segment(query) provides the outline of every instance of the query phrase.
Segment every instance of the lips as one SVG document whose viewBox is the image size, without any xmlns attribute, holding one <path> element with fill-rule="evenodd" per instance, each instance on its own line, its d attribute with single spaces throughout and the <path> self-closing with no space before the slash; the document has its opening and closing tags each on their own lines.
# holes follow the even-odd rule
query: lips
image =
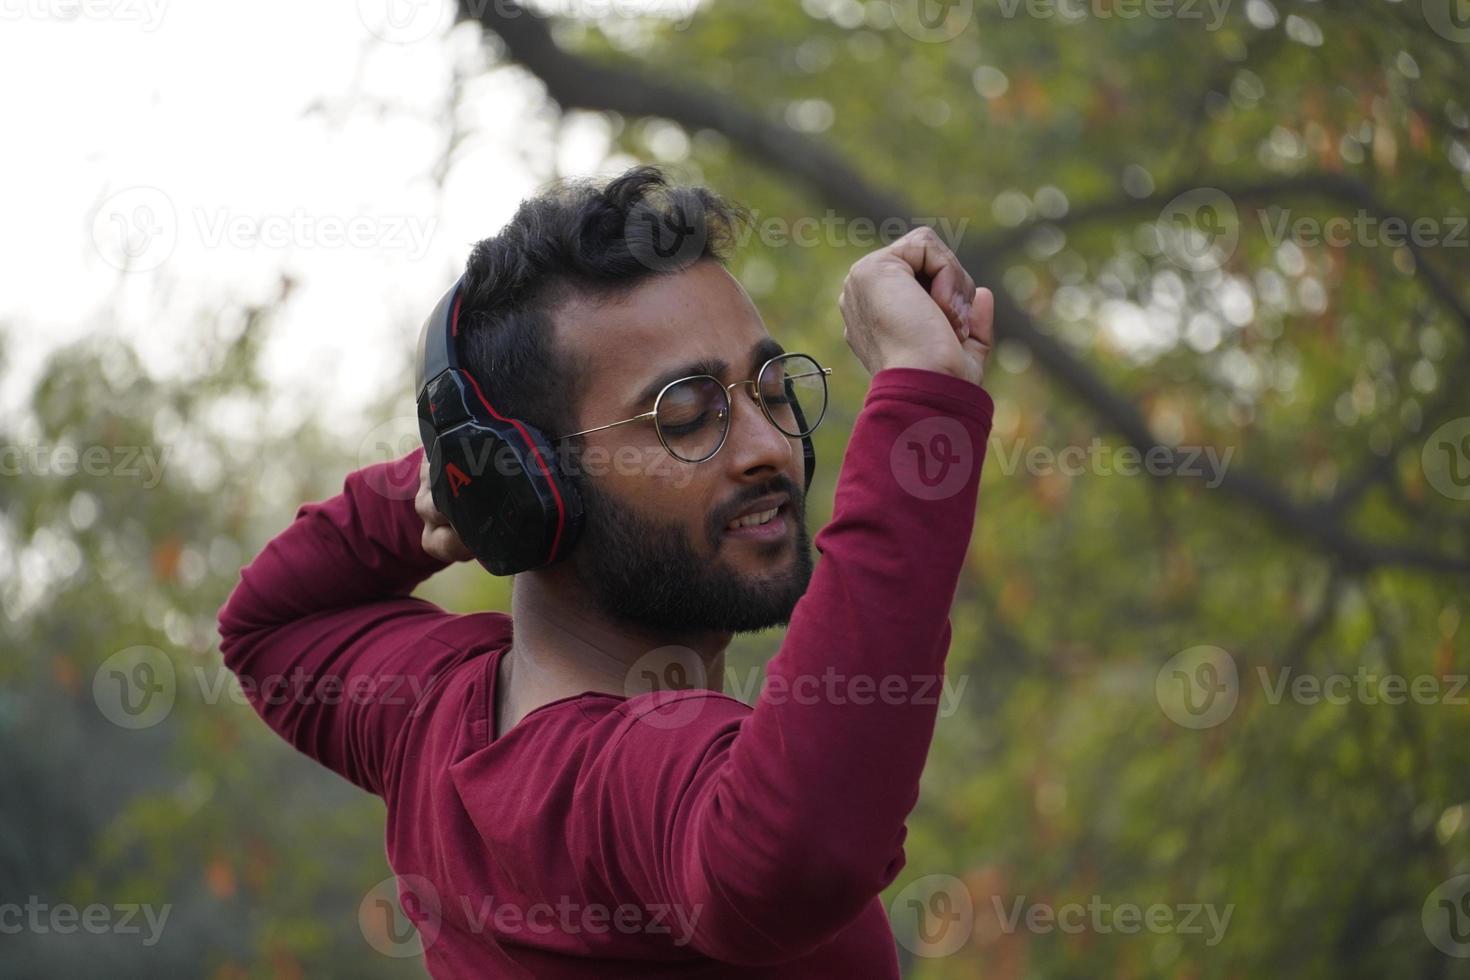
<svg viewBox="0 0 1470 980">
<path fill-rule="evenodd" d="M 772 543 L 790 540 L 789 525 L 785 514 L 786 508 L 783 504 L 773 515 L 763 523 L 753 523 L 745 525 L 727 526 L 722 535 L 723 539 L 764 543 Z M 772 512 L 768 510 L 758 515 L 764 517 Z"/>
<path fill-rule="evenodd" d="M 741 528 L 765 525 L 775 518 L 779 512 L 779 508 L 771 508 L 764 511 L 746 515 L 733 521 L 727 526 L 727 530 L 736 530 Z"/>
<path fill-rule="evenodd" d="M 767 525 L 778 518 L 778 512 L 789 500 L 789 494 L 777 494 L 761 498 L 749 504 L 726 521 L 722 528 L 726 532 L 738 531 L 747 528 Z"/>
</svg>

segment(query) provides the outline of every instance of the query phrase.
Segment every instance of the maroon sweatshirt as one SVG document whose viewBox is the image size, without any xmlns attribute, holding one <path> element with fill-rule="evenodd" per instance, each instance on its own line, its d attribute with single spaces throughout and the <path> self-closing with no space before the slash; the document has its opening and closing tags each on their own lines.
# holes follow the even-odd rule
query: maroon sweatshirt
<svg viewBox="0 0 1470 980">
<path fill-rule="evenodd" d="M 940 373 L 897 367 L 876 374 L 853 430 L 836 489 L 833 519 L 813 539 L 821 557 L 754 706 L 710 690 L 668 690 L 628 697 L 590 691 L 538 707 L 497 740 L 493 718 L 497 662 L 512 640 L 512 621 L 502 613 L 452 614 L 409 593 L 444 564 L 424 554 L 412 500 L 422 451 L 350 474 L 341 495 L 301 507 L 294 521 L 247 566 L 218 619 L 224 660 L 265 722 L 293 746 L 387 803 L 386 851 L 404 913 L 416 923 L 429 972 L 436 978 L 898 978 L 897 950 L 880 894 L 904 866 L 905 820 L 917 801 L 950 639 L 949 611 L 969 543 L 993 403 L 981 387 Z"/>
</svg>

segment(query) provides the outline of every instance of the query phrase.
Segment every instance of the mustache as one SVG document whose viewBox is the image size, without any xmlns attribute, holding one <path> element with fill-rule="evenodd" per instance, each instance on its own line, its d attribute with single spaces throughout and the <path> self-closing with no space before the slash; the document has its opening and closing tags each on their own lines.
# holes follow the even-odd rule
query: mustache
<svg viewBox="0 0 1470 980">
<path fill-rule="evenodd" d="M 741 511 L 755 501 L 774 494 L 787 494 L 792 512 L 800 512 L 804 506 L 804 491 L 785 474 L 779 474 L 760 486 L 752 487 L 714 513 L 707 527 L 707 534 L 711 545 L 717 548 L 726 526 Z"/>
</svg>

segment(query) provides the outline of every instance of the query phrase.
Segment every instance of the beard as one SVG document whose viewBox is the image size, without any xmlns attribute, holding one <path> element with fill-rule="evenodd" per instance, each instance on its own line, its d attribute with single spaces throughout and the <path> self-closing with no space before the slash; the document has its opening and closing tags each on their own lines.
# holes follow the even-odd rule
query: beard
<svg viewBox="0 0 1470 980">
<path fill-rule="evenodd" d="M 720 554 L 724 524 L 706 523 L 705 534 L 714 555 L 707 558 L 694 547 L 687 526 L 643 516 L 586 478 L 577 481 L 584 509 L 584 528 L 570 558 L 580 580 L 600 612 L 621 623 L 660 633 L 712 631 L 736 633 L 753 632 L 788 623 L 797 602 L 806 590 L 814 567 L 805 522 L 805 494 L 783 474 L 747 496 L 746 501 L 773 493 L 790 494 L 783 516 L 793 523 L 794 556 L 759 579 L 731 569 Z M 785 539 L 763 545 L 768 556 L 784 552 L 788 546 Z"/>
</svg>

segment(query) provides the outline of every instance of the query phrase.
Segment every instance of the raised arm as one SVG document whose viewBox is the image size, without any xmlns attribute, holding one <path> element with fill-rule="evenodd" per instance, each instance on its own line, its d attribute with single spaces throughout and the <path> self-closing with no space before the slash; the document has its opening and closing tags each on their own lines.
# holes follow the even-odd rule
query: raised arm
<svg viewBox="0 0 1470 980">
<path fill-rule="evenodd" d="M 681 692 L 652 707 L 632 708 L 592 780 L 607 817 L 594 835 L 640 897 L 677 906 L 698 922 L 692 945 L 729 963 L 767 963 L 794 959 L 831 939 L 889 884 L 904 865 L 905 819 L 918 800 L 920 779 L 933 733 L 950 639 L 949 612 L 973 529 L 979 480 L 994 404 L 978 383 L 991 339 L 992 296 L 976 288 L 937 238 L 915 236 L 862 260 L 849 278 L 843 306 L 853 347 L 876 374 L 856 423 L 838 481 L 833 519 L 814 539 L 822 557 L 790 623 L 784 644 L 768 666 L 765 687 L 752 713 L 718 695 Z"/>
<path fill-rule="evenodd" d="M 369 792 L 383 794 L 396 737 L 407 716 L 437 678 L 464 656 L 432 637 L 435 630 L 460 618 L 409 594 L 416 585 L 448 563 L 424 551 L 424 526 L 413 505 L 423 451 L 417 450 L 402 459 L 358 470 L 347 477 L 341 495 L 300 507 L 295 520 L 242 571 L 241 580 L 218 615 L 224 661 L 265 723 L 298 749 Z"/>
<path fill-rule="evenodd" d="M 904 368 L 878 374 L 854 429 L 839 481 L 833 519 L 814 539 L 822 555 L 807 591 L 796 607 L 783 646 L 768 666 L 765 687 L 752 712 L 718 695 L 689 692 L 657 696 L 623 723 L 617 741 L 600 757 L 594 782 L 605 823 L 596 835 L 639 896 L 678 908 L 699 923 L 692 945 L 719 960 L 768 964 L 798 957 L 833 937 L 893 880 L 904 864 L 905 819 L 918 800 L 920 780 L 938 711 L 950 634 L 949 611 L 973 528 L 978 482 L 992 411 L 991 398 L 977 385 L 940 374 Z"/>
</svg>

